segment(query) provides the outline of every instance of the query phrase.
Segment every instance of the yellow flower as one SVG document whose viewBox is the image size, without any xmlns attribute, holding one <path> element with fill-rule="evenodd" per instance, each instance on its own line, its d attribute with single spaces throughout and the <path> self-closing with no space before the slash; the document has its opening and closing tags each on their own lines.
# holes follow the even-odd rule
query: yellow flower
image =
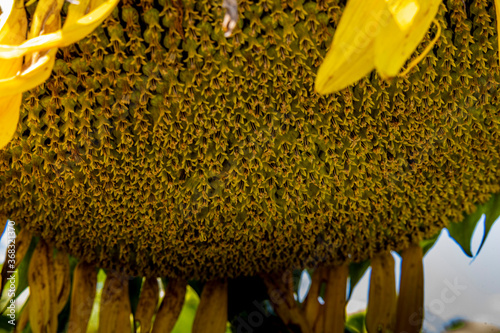
<svg viewBox="0 0 500 333">
<path fill-rule="evenodd" d="M 314 88 L 321 94 L 331 93 L 340 90 L 362 78 L 375 68 L 383 78 L 393 77 L 397 75 L 406 61 L 414 51 L 425 35 L 437 13 L 441 0 L 350 0 L 347 4 L 338 26 L 330 49 L 323 63 L 319 69 Z M 439 36 L 440 29 L 438 24 L 438 31 L 433 41 L 416 61 L 419 61 L 430 50 Z M 409 69 L 416 64 L 411 63 Z"/>
<path fill-rule="evenodd" d="M 64 25 L 61 30 L 61 20 L 60 13 L 64 0 L 40 0 L 37 5 L 26 42 L 27 20 L 23 1 L 13 0 L 2 1 L 2 11 L 0 25 L 0 150 L 8 143 L 16 131 L 21 101 L 22 93 L 42 83 L 50 76 L 55 60 L 57 48 L 67 46 L 82 39 L 89 34 L 109 16 L 120 0 L 81 0 L 76 4 L 70 4 Z"/>
</svg>

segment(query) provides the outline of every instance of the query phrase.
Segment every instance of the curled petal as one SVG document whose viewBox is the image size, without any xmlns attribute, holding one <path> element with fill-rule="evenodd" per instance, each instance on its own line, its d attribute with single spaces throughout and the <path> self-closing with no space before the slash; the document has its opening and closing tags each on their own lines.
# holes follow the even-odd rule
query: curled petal
<svg viewBox="0 0 500 333">
<path fill-rule="evenodd" d="M 435 36 L 433 39 L 420 55 L 413 60 L 411 62 L 408 66 L 409 67 L 398 75 L 400 76 L 404 76 L 408 74 L 412 68 L 416 66 L 428 53 L 434 46 L 441 34 L 441 29 L 440 25 L 437 20 L 432 21 L 435 23 L 437 27 L 437 31 Z"/>
<path fill-rule="evenodd" d="M 12 47 L 17 44 L 22 43 L 25 39 L 27 28 L 27 20 L 25 11 L 23 6 L 15 5 L 13 1 L 6 1 L 2 6 L 2 11 L 0 25 L 0 44 L 7 44 L 7 46 Z M 22 58 L 16 59 L 7 59 L 9 60 L 0 59 L 0 79 L 8 77 L 16 74 L 21 70 L 22 64 Z"/>
<path fill-rule="evenodd" d="M 0 43 L 5 44 L 18 44 L 24 41 L 27 29 L 27 20 L 25 11 L 23 5 L 15 4 L 14 1 L 5 1 L 2 5 L 2 12 L 0 24 Z M 16 130 L 19 117 L 19 111 L 22 97 L 21 94 L 10 91 L 5 95 L 6 91 L 0 85 L 0 149 L 4 147 L 12 138 Z M 22 58 L 16 59 L 0 59 L 0 82 L 5 78 L 14 76 L 21 70 L 22 64 Z"/>
<path fill-rule="evenodd" d="M 53 48 L 67 46 L 80 40 L 89 34 L 102 23 L 103 20 L 109 16 L 116 6 L 119 0 L 108 0 L 103 3 L 86 15 L 79 18 L 75 17 L 71 17 L 71 21 L 64 24 L 63 28 L 55 32 L 39 36 L 31 39 L 17 46 L 7 45 L 0 45 L 0 58 L 8 59 L 13 58 L 17 58 L 31 52 L 35 52 L 47 50 Z M 85 1 L 83 1 L 77 5 L 73 4 L 69 6 L 86 6 Z M 84 7 L 80 7 L 77 13 L 85 13 Z"/>
<path fill-rule="evenodd" d="M 388 2 L 388 7 L 391 14 L 376 39 L 375 44 L 375 67 L 383 78 L 387 78 L 397 76 L 406 61 L 412 54 L 423 39 L 436 15 L 441 1 L 439 0 L 398 0 Z"/>
<path fill-rule="evenodd" d="M 19 110 L 21 105 L 22 95 L 18 93 L 18 95 L 4 97 L 0 97 L 0 149 L 6 146 L 13 136 L 16 131 L 19 117 Z"/>
<path fill-rule="evenodd" d="M 55 60 L 57 49 L 51 49 L 48 53 L 41 57 L 33 64 L 20 74 L 16 76 L 12 76 L 5 79 L 0 79 L 0 97 L 16 94 L 20 94 L 25 91 L 29 90 L 43 83 L 50 77 Z"/>
<path fill-rule="evenodd" d="M 39 0 L 34 14 L 31 20 L 30 25 L 30 31 L 28 35 L 28 39 L 31 38 L 36 37 L 44 33 L 56 31 L 60 28 L 60 12 L 65 0 Z"/>
</svg>

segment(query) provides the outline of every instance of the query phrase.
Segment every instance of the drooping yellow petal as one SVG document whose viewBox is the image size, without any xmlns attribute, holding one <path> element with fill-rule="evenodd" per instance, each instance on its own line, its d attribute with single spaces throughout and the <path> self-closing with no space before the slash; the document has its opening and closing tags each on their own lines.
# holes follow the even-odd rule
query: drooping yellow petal
<svg viewBox="0 0 500 333">
<path fill-rule="evenodd" d="M 47 52 L 40 54 L 37 52 L 26 57 L 26 63 L 31 65 L 21 73 L 12 73 L 8 76 L 0 79 L 0 96 L 7 96 L 16 94 L 20 94 L 25 91 L 31 89 L 47 80 L 51 73 L 55 60 L 57 47 Z M 59 30 L 61 25 L 60 18 L 60 11 L 64 1 L 62 0 L 42 0 L 38 2 L 33 18 L 29 33 L 29 37 L 35 37 L 43 33 L 50 33 Z M 2 62 L 7 61 L 13 61 L 8 59 L 3 59 Z M 22 56 L 17 60 L 22 62 Z"/>
<path fill-rule="evenodd" d="M 182 310 L 186 293 L 187 281 L 182 279 L 169 279 L 165 292 L 165 296 L 156 315 L 152 332 L 153 333 L 171 332 Z"/>
<path fill-rule="evenodd" d="M 411 61 L 407 68 L 400 73 L 399 76 L 404 76 L 408 74 L 412 68 L 416 66 L 432 49 L 439 38 L 441 34 L 441 28 L 437 20 L 432 21 L 436 24 L 437 30 L 436 34 L 432 41 L 427 46 L 422 53 Z"/>
<path fill-rule="evenodd" d="M 127 277 L 115 272 L 109 272 L 107 275 L 102 292 L 99 317 L 99 333 L 120 332 L 131 332 L 131 325 L 130 320 L 131 310 L 130 299 L 128 293 L 128 281 Z"/>
<path fill-rule="evenodd" d="M 10 259 L 8 251 L 5 257 L 4 264 L 1 271 L 1 278 L 0 295 L 2 295 L 3 289 L 6 285 L 7 279 L 10 275 L 9 271 L 13 271 L 17 268 L 24 258 L 30 246 L 32 240 L 32 236 L 25 227 L 23 228 L 13 241 L 8 245 L 15 244 L 15 261 L 14 266 L 7 264 L 9 259 Z"/>
<path fill-rule="evenodd" d="M 26 38 L 25 36 L 27 28 L 27 20 L 25 11 L 22 3 L 15 3 L 14 0 L 5 0 L 7 1 L 2 1 L 1 6 L 2 11 L 0 17 L 0 44 L 14 45 L 22 43 Z M 0 75 L 3 75 L 6 68 L 11 67 L 6 65 L 9 63 L 0 62 Z M 17 69 L 14 73 L 18 71 Z"/>
<path fill-rule="evenodd" d="M 16 324 L 16 328 L 15 332 L 18 333 L 19 333 L 23 332 L 29 320 L 29 299 L 28 299 L 25 304 L 21 311 L 22 311 L 18 321 Z"/>
<path fill-rule="evenodd" d="M 375 68 L 383 78 L 387 78 L 397 76 L 404 64 L 415 50 L 425 36 L 438 11 L 441 0 L 386 0 L 389 11 L 391 14 L 386 24 L 375 40 Z"/>
<path fill-rule="evenodd" d="M 21 101 L 21 93 L 37 86 L 46 81 L 50 76 L 54 65 L 57 48 L 51 50 L 46 54 L 40 58 L 33 64 L 19 75 L 15 76 L 11 76 L 5 79 L 0 79 L 0 98 L 4 98 L 1 96 L 9 97 L 13 94 L 19 94 L 19 104 Z"/>
<path fill-rule="evenodd" d="M 22 92 L 31 89 L 47 80 L 53 68 L 58 47 L 66 46 L 78 41 L 92 32 L 115 8 L 119 0 L 83 0 L 76 4 L 70 4 L 68 11 L 68 15 L 63 28 L 60 30 L 61 20 L 60 13 L 64 0 L 39 0 L 34 14 L 29 35 L 30 39 L 23 43 L 26 36 L 27 22 L 23 2 L 19 1 L 9 0 L 3 2 L 0 26 L 0 149 L 9 142 L 16 131 Z M 28 68 L 21 72 L 23 56 L 26 56 L 25 63 Z"/>
<path fill-rule="evenodd" d="M 0 44 L 13 45 L 21 43 L 25 40 L 27 27 L 27 21 L 26 14 L 24 9 L 23 2 L 15 2 L 11 0 L 2 3 L 2 11 L 0 25 Z M 0 149 L 4 147 L 12 138 L 16 130 L 19 117 L 19 112 L 22 96 L 11 91 L 4 95 L 3 92 L 7 92 L 0 85 L 0 96 L 5 96 L 0 98 Z M 21 70 L 22 64 L 22 57 L 17 59 L 0 59 L 0 80 L 14 76 Z"/>
<path fill-rule="evenodd" d="M 370 278 L 369 297 L 366 316 L 366 326 L 368 333 L 393 332 L 393 328 L 396 314 L 396 307 L 397 301 L 395 277 L 394 264 L 394 260 L 390 252 L 384 252 L 374 256 L 371 261 L 372 270 Z"/>
<path fill-rule="evenodd" d="M 227 290 L 228 284 L 226 279 L 221 280 L 212 280 L 207 282 L 204 286 L 200 299 L 200 303 L 198 307 L 192 328 L 193 333 L 207 332 L 222 333 L 226 331 L 228 298 L 227 297 Z"/>
<path fill-rule="evenodd" d="M 401 30 L 405 31 L 409 29 L 413 23 L 414 19 L 420 8 L 419 0 L 386 0 L 389 10 L 394 20 Z"/>
<path fill-rule="evenodd" d="M 423 322 L 424 304 L 424 288 L 423 253 L 421 247 L 414 244 L 401 253 L 402 258 L 401 271 L 401 280 L 398 300 L 397 301 L 397 312 L 394 332 L 398 332 L 417 333 L 421 332 Z"/>
<path fill-rule="evenodd" d="M 349 267 L 347 262 L 341 265 L 328 268 L 328 274 L 326 283 L 325 298 L 325 315 L 324 332 L 339 333 L 343 333 L 344 331 L 346 300 L 346 292 L 347 280 L 349 273 Z"/>
<path fill-rule="evenodd" d="M 30 23 L 30 29 L 28 33 L 28 40 L 39 36 L 43 34 L 54 32 L 60 29 L 61 23 L 61 19 L 60 12 L 65 0 L 38 0 L 37 6 Z M 25 64 L 35 64 L 40 56 L 39 52 L 35 52 L 25 57 Z"/>
<path fill-rule="evenodd" d="M 137 309 L 134 316 L 134 320 L 140 323 L 140 332 L 151 332 L 152 320 L 155 314 L 158 303 L 159 297 L 159 287 L 158 282 L 156 278 L 147 278 L 144 282 L 142 286 L 139 301 L 137 305 Z"/>
<path fill-rule="evenodd" d="M 82 261 L 80 261 L 74 270 L 72 287 L 70 311 L 70 315 L 68 323 L 68 332 L 86 332 L 87 327 L 91 314 L 96 292 L 97 278 L 97 272 L 94 266 L 88 264 Z"/>
<path fill-rule="evenodd" d="M 59 314 L 63 309 L 67 303 L 71 288 L 70 267 L 70 263 L 68 255 L 60 251 L 58 251 L 54 259 L 54 269 L 55 285 L 56 307 L 56 314 Z"/>
<path fill-rule="evenodd" d="M 16 131 L 19 118 L 19 112 L 21 104 L 22 97 L 21 93 L 17 95 L 4 97 L 0 97 L 0 149 L 6 146 L 8 142 L 12 139 Z"/>
<path fill-rule="evenodd" d="M 28 35 L 28 39 L 32 38 L 37 37 L 42 34 L 55 31 L 60 27 L 60 11 L 65 0 L 39 0 L 34 14 L 31 20 L 30 25 L 30 30 Z"/>
<path fill-rule="evenodd" d="M 69 5 L 67 14 L 64 25 L 64 28 L 68 26 L 72 25 L 86 14 L 89 8 L 90 4 L 90 0 L 79 0 L 78 4 L 71 4 Z"/>
<path fill-rule="evenodd" d="M 334 37 L 331 47 L 319 69 L 315 84 L 316 91 L 322 94 L 331 93 L 344 88 L 360 79 L 374 69 L 374 46 L 375 39 L 380 33 L 387 21 L 390 17 L 390 13 L 384 0 L 374 0 L 370 1 L 362 0 L 350 0 L 346 6 L 336 31 Z"/>
<path fill-rule="evenodd" d="M 42 35 L 31 39 L 18 46 L 4 45 L 0 45 L 0 58 L 17 58 L 31 52 L 36 52 L 46 50 L 53 48 L 67 46 L 80 40 L 85 37 L 101 24 L 103 20 L 109 16 L 116 6 L 119 0 L 108 0 L 103 3 L 86 15 L 64 25 L 62 29 L 52 33 Z M 85 2 L 83 1 L 77 5 L 73 4 L 69 6 L 84 6 Z"/>
<path fill-rule="evenodd" d="M 31 328 L 34 333 L 57 333 L 57 327 L 56 301 L 55 290 L 55 282 L 53 278 L 53 266 L 52 249 L 44 241 L 40 240 L 34 251 L 29 265 L 28 274 L 28 281 L 30 288 L 30 301 L 29 320 Z"/>
<path fill-rule="evenodd" d="M 320 294 L 320 288 L 323 281 L 322 278 L 324 274 L 324 269 L 318 267 L 314 272 L 312 276 L 312 279 L 310 288 L 306 298 L 303 304 L 304 314 L 305 312 L 306 319 L 310 324 L 315 322 L 318 315 L 320 311 L 321 304 L 317 301 Z"/>
</svg>

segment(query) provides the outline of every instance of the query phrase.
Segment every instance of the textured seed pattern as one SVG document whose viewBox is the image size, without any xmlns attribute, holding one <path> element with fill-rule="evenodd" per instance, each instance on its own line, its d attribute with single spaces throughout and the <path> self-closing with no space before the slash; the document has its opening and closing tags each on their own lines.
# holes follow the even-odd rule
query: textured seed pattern
<svg viewBox="0 0 500 333">
<path fill-rule="evenodd" d="M 345 260 L 362 260 L 384 250 L 403 249 L 474 210 L 474 203 L 487 201 L 491 193 L 499 191 L 500 115 L 498 85 L 500 75 L 497 58 L 494 8 L 488 0 L 443 2 L 437 18 L 444 32 L 431 53 L 406 77 L 384 83 L 375 73 L 339 93 L 321 98 L 313 89 L 315 74 L 331 41 L 345 2 L 334 0 L 281 0 L 239 1 L 240 18 L 231 38 L 224 38 L 222 1 L 125 0 L 95 33 L 79 43 L 59 51 L 51 80 L 25 94 L 16 138 L 0 153 L 0 213 L 27 226 L 31 233 L 39 235 L 58 248 L 103 267 L 124 270 L 132 275 L 211 278 L 273 271 L 322 261 L 336 265 Z M 417 50 L 422 51 L 434 34 L 431 30 Z"/>
</svg>

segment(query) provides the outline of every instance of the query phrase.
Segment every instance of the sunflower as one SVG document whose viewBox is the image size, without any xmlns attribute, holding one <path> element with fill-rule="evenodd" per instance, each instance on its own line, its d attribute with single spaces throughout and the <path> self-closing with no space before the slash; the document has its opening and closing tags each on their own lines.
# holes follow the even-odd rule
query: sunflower
<svg viewBox="0 0 500 333">
<path fill-rule="evenodd" d="M 487 214 L 487 232 L 499 214 L 500 170 L 499 73 L 495 8 L 491 1 L 405 1 L 430 10 L 431 16 L 415 13 L 396 22 L 410 35 L 413 47 L 404 47 L 405 56 L 414 59 L 405 75 L 395 75 L 406 59 L 393 68 L 377 46 L 367 48 L 369 70 L 335 64 L 335 74 L 354 71 L 334 94 L 319 95 L 314 86 L 319 66 L 330 70 L 337 36 L 350 6 L 360 3 L 331 0 L 239 1 L 239 12 L 224 19 L 224 8 L 234 11 L 234 4 L 192 0 L 88 1 L 39 1 L 3 3 L 0 53 L 1 123 L 3 148 L 0 152 L 0 214 L 7 225 L 6 238 L 16 230 L 17 236 L 2 271 L 3 306 L 6 310 L 29 286 L 29 298 L 18 312 L 16 331 L 40 332 L 86 332 L 96 302 L 99 306 L 99 332 L 175 332 L 195 299 L 196 313 L 189 328 L 194 332 L 225 332 L 230 321 L 235 331 L 240 312 L 248 312 L 247 324 L 257 331 L 272 321 L 273 332 L 344 332 L 347 280 L 350 292 L 366 267 L 372 266 L 370 297 L 365 322 L 369 332 L 420 332 L 422 322 L 424 279 L 421 259 L 441 229 L 448 226 L 468 255 L 471 231 L 481 214 Z M 297 272 L 308 268 L 313 282 L 304 303 L 294 300 Z M 403 256 L 401 286 L 396 293 L 392 250 Z M 397 2 L 373 1 L 385 13 L 398 16 Z M 399 50 L 385 34 L 383 42 Z M 433 19 L 442 33 L 430 28 Z M 346 17 L 363 24 L 363 17 Z M 355 58 L 351 65 L 367 64 Z"/>
</svg>

